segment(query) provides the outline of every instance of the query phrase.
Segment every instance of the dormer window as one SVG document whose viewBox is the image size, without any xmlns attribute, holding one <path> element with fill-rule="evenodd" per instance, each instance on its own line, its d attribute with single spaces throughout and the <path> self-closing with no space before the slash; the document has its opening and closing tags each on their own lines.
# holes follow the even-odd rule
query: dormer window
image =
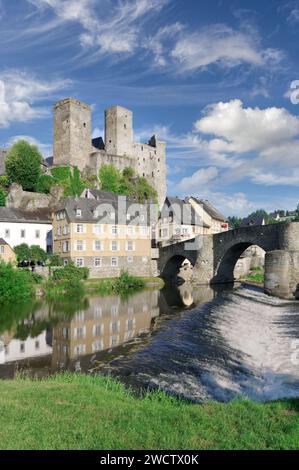
<svg viewBox="0 0 299 470">
<path fill-rule="evenodd" d="M 81 217 L 82 216 L 82 212 L 81 209 L 76 209 L 76 217 Z"/>
</svg>

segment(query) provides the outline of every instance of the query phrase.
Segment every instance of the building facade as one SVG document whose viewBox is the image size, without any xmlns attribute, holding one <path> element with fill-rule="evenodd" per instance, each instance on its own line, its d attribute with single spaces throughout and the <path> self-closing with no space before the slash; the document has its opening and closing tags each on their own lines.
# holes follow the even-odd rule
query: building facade
<svg viewBox="0 0 299 470">
<path fill-rule="evenodd" d="M 0 261 L 2 261 L 6 263 L 16 263 L 17 258 L 15 253 L 11 247 L 4 239 L 0 238 Z"/>
<path fill-rule="evenodd" d="M 48 252 L 51 252 L 52 246 L 52 225 L 51 216 L 48 210 L 41 210 L 33 212 L 29 212 L 9 207 L 0 207 L 0 237 L 12 247 L 14 247 L 24 243 L 30 246 L 36 245 Z"/>
<path fill-rule="evenodd" d="M 209 227 L 196 212 L 191 204 L 186 201 L 173 197 L 167 197 L 163 205 L 156 229 L 156 239 L 159 246 L 165 246 L 183 241 L 190 240 L 200 235 L 205 235 L 208 233 Z"/>
<path fill-rule="evenodd" d="M 226 217 L 208 201 L 191 196 L 191 197 L 186 198 L 186 202 L 190 203 L 198 215 L 203 221 L 208 228 L 207 234 L 215 234 L 227 231 L 229 227 Z"/>
<path fill-rule="evenodd" d="M 59 255 L 63 260 L 64 266 L 73 261 L 76 266 L 89 268 L 91 277 L 103 278 L 108 277 L 118 277 L 123 269 L 135 276 L 152 276 L 151 251 L 151 232 L 147 215 L 147 205 L 131 204 L 124 198 L 120 198 L 116 195 L 111 193 L 103 193 L 101 199 L 77 198 L 68 198 L 55 210 L 53 221 L 54 253 Z"/>
<path fill-rule="evenodd" d="M 121 170 L 128 166 L 133 168 L 138 176 L 145 177 L 152 186 L 157 190 L 160 207 L 166 198 L 166 144 L 157 140 L 156 136 L 152 137 L 146 145 L 133 141 L 133 112 L 118 105 L 105 110 L 105 141 L 100 137 L 92 140 L 92 112 L 90 106 L 78 100 L 67 98 L 56 103 L 54 107 L 54 154 L 53 159 L 49 159 L 48 163 L 55 166 L 68 165 L 77 166 L 81 171 L 97 175 L 101 166 L 105 164 L 112 164 Z"/>
</svg>

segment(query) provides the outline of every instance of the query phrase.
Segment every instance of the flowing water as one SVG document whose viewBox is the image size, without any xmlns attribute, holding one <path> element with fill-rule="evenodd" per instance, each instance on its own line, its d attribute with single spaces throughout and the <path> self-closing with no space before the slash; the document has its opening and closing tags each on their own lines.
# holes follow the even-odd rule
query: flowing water
<svg viewBox="0 0 299 470">
<path fill-rule="evenodd" d="M 108 374 L 118 377 L 126 384 L 136 389 L 159 387 L 169 392 L 197 401 L 212 399 L 227 401 L 241 395 L 260 401 L 299 396 L 299 303 L 284 301 L 266 296 L 259 289 L 241 286 L 214 290 L 209 287 L 193 287 L 185 284 L 179 287 L 169 286 L 161 290 L 139 292 L 125 299 L 118 296 L 85 298 L 81 303 L 50 303 L 42 302 L 0 310 L 0 378 L 13 378 L 19 372 L 41 377 L 63 370 L 78 372 Z"/>
</svg>

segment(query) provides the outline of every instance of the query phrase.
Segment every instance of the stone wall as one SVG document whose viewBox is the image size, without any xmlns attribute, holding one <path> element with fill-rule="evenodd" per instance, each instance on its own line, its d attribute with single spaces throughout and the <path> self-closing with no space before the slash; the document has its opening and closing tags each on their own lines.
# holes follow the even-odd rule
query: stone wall
<svg viewBox="0 0 299 470">
<path fill-rule="evenodd" d="M 0 176 L 4 175 L 5 173 L 5 160 L 7 153 L 7 151 L 3 149 L 0 149 Z"/>
</svg>

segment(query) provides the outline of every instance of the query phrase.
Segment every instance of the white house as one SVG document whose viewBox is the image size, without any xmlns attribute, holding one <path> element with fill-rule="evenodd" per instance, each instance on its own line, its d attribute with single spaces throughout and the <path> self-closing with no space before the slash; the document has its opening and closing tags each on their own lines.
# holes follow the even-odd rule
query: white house
<svg viewBox="0 0 299 470">
<path fill-rule="evenodd" d="M 52 226 L 51 215 L 49 211 L 44 209 L 35 210 L 34 212 L 24 211 L 17 209 L 4 207 L 0 207 L 0 238 L 3 238 L 12 248 L 24 243 L 30 246 L 37 245 L 48 252 L 52 252 Z"/>
</svg>

